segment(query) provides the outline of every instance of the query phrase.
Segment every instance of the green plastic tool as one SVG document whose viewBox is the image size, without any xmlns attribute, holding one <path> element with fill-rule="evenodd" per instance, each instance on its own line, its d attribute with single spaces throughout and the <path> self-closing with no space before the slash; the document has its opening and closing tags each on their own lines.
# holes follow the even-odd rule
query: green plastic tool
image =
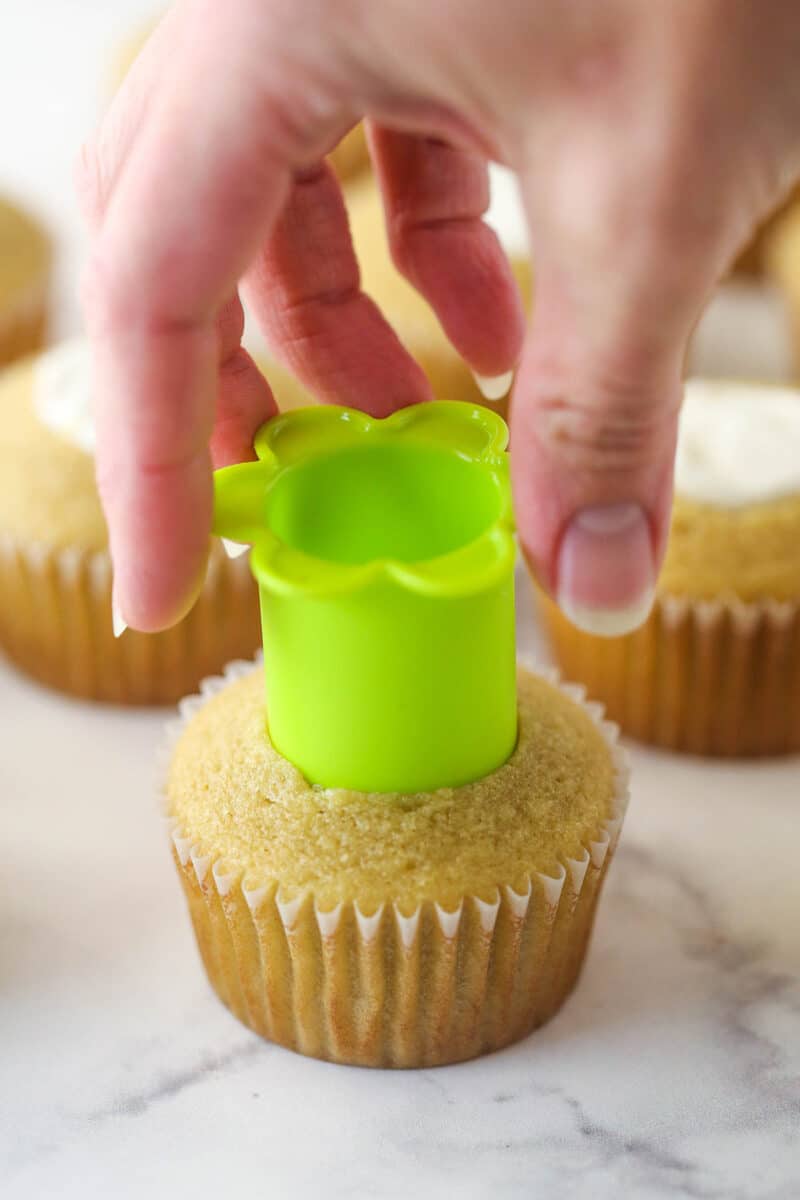
<svg viewBox="0 0 800 1200">
<path fill-rule="evenodd" d="M 269 732 L 275 747 L 315 784 L 373 792 L 414 792 L 460 785 L 488 774 L 512 754 L 517 732 L 513 575 L 515 551 L 506 447 L 509 433 L 501 417 L 477 405 L 439 401 L 403 409 L 383 420 L 349 409 L 321 405 L 284 414 L 260 428 L 254 443 L 258 461 L 216 471 L 214 532 L 253 546 L 251 565 L 260 589 Z"/>
</svg>

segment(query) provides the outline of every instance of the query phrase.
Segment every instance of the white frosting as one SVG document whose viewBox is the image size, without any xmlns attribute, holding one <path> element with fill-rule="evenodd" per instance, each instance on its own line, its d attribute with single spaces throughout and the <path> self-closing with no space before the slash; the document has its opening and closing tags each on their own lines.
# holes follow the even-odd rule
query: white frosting
<svg viewBox="0 0 800 1200">
<path fill-rule="evenodd" d="M 527 258 L 530 253 L 530 242 L 526 217 L 521 197 L 519 182 L 516 173 L 506 168 L 493 163 L 489 165 L 490 187 L 490 205 L 485 217 L 487 224 L 495 231 L 508 255 L 519 258 Z"/>
<path fill-rule="evenodd" d="M 680 420 L 675 478 L 676 493 L 696 501 L 721 507 L 738 507 L 765 502 L 800 492 L 800 391 L 779 387 L 767 387 L 754 384 L 699 379 L 687 381 Z"/>
<path fill-rule="evenodd" d="M 39 357 L 35 366 L 33 390 L 33 405 L 39 420 L 51 431 L 90 455 L 95 453 L 95 431 L 91 405 L 91 355 L 88 341 L 82 337 L 62 342 Z"/>
</svg>

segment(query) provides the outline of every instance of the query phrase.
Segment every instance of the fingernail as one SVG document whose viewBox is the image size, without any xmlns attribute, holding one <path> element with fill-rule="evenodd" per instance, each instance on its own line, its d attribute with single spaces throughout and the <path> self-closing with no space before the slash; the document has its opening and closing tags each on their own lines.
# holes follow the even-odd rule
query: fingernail
<svg viewBox="0 0 800 1200">
<path fill-rule="evenodd" d="M 123 618 L 116 599 L 112 597 L 112 621 L 113 635 L 117 640 L 128 628 L 128 624 Z"/>
<path fill-rule="evenodd" d="M 638 504 L 626 503 L 582 509 L 573 517 L 563 538 L 558 558 L 557 601 L 563 612 L 574 625 L 585 632 L 606 637 L 621 636 L 639 627 L 649 615 L 655 594 L 656 570 L 649 522 L 643 509 Z"/>
<path fill-rule="evenodd" d="M 248 552 L 250 545 L 239 543 L 223 537 L 221 540 L 225 553 L 229 558 L 234 559 L 239 557 Z"/>
<path fill-rule="evenodd" d="M 514 374 L 513 370 L 496 376 L 484 376 L 474 371 L 472 373 L 476 383 L 484 398 L 490 401 L 497 401 L 503 398 L 509 391 L 513 382 Z"/>
</svg>

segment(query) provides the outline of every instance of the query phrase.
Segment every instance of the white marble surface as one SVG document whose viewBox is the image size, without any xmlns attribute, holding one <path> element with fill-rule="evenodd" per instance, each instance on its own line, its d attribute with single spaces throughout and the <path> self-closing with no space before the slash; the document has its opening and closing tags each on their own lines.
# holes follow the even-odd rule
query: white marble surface
<svg viewBox="0 0 800 1200">
<path fill-rule="evenodd" d="M 165 716 L 87 706 L 49 694 L 0 666 L 3 757 L 0 761 L 0 1193 L 5 1199 L 208 1196 L 221 1194 L 389 1200 L 451 1196 L 524 1200 L 557 1189 L 564 1197 L 730 1200 L 795 1200 L 800 1193 L 800 874 L 797 869 L 800 787 L 799 761 L 722 765 L 634 750 L 633 801 L 581 986 L 556 1019 L 522 1044 L 474 1063 L 420 1072 L 372 1072 L 317 1063 L 260 1042 L 223 1009 L 209 989 L 197 956 L 154 795 L 154 760 Z M 523 606 L 525 648 L 533 641 Z"/>
<path fill-rule="evenodd" d="M 475 1063 L 420 1073 L 368 1072 L 320 1064 L 264 1044 L 237 1024 L 211 995 L 196 954 L 154 796 L 154 757 L 165 715 L 95 708 L 48 694 L 0 665 L 0 1194 L 4 1200 L 242 1196 L 390 1200 L 458 1195 L 463 1200 L 525 1200 L 553 1193 L 578 1200 L 696 1197 L 700 1200 L 795 1200 L 800 1194 L 800 764 L 718 765 L 635 750 L 633 801 L 581 986 L 556 1020 L 525 1043 Z M 0 46 L 0 186 L 30 197 L 62 237 L 59 331 L 76 328 L 75 270 L 83 245 L 68 182 L 76 147 L 96 115 L 114 41 L 155 5 L 147 0 L 8 0 Z"/>
</svg>

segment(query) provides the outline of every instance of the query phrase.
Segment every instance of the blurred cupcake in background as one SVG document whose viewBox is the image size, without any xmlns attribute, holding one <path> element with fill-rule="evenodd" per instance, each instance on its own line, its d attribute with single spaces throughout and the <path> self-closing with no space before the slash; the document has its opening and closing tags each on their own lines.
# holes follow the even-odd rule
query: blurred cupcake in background
<svg viewBox="0 0 800 1200">
<path fill-rule="evenodd" d="M 789 197 L 760 227 L 713 294 L 693 334 L 687 358 L 687 376 L 741 378 L 774 383 L 792 382 L 800 368 L 800 189 L 796 189 Z"/>
<path fill-rule="evenodd" d="M 733 271 L 734 275 L 745 276 L 758 279 L 769 273 L 770 245 L 776 232 L 784 222 L 785 217 L 800 205 L 800 187 L 795 187 L 790 194 L 757 228 L 734 262 Z"/>
<path fill-rule="evenodd" d="M 800 391 L 741 382 L 695 380 L 687 382 L 678 443 L 675 504 L 669 541 L 652 614 L 642 629 L 623 637 L 605 639 L 580 632 L 544 597 L 541 604 L 557 661 L 568 678 L 585 684 L 592 696 L 605 704 L 609 716 L 635 737 L 670 749 L 713 755 L 764 755 L 800 751 Z"/>
<path fill-rule="evenodd" d="M 515 663 L 514 542 L 505 425 L 483 406 L 430 403 L 407 408 L 382 421 L 331 407 L 287 415 L 256 434 L 257 462 L 217 474 L 215 528 L 234 538 L 247 530 L 260 591 L 265 637 L 263 666 L 237 663 L 180 705 L 180 720 L 171 731 L 165 790 L 177 866 L 209 981 L 236 1016 L 261 1035 L 307 1055 L 368 1066 L 414 1067 L 459 1061 L 506 1045 L 541 1025 L 559 1009 L 580 976 L 600 892 L 617 841 L 627 801 L 627 766 L 612 726 L 578 688 L 562 686 Z"/>
<path fill-rule="evenodd" d="M 174 701 L 234 657 L 250 657 L 260 642 L 260 623 L 256 590 L 245 559 L 230 560 L 215 540 L 211 550 L 207 580 L 192 611 L 175 628 L 151 636 L 128 630 L 119 640 L 113 636 L 111 608 L 112 571 L 105 524 L 95 483 L 93 426 L 90 414 L 90 364 L 88 344 L 80 338 L 19 363 L 0 374 L 0 649 L 23 670 L 49 686 L 89 699 L 131 704 L 166 704 Z"/>
<path fill-rule="evenodd" d="M 486 403 L 470 369 L 446 336 L 431 306 L 394 266 L 389 249 L 381 194 L 373 177 L 369 176 L 356 182 L 349 190 L 347 199 L 352 235 L 361 270 L 363 289 L 378 305 L 408 350 L 425 370 L 437 398 Z M 486 220 L 495 231 L 508 255 L 527 310 L 531 307 L 533 283 L 527 230 L 515 175 L 505 168 L 491 166 L 491 201 Z M 491 405 L 505 416 L 508 405 L 508 395 L 502 395 Z"/>
<path fill-rule="evenodd" d="M 0 367 L 39 349 L 45 342 L 51 277 L 52 253 L 50 238 L 38 221 L 7 198 L 0 196 Z"/>
<path fill-rule="evenodd" d="M 793 357 L 793 365 L 796 376 L 800 376 L 800 197 L 796 196 L 793 204 L 788 206 L 777 223 L 770 230 L 765 252 L 766 267 L 769 278 L 781 292 L 788 307 Z"/>
<path fill-rule="evenodd" d="M 348 184 L 365 172 L 370 167 L 370 159 L 365 130 L 363 122 L 359 122 L 349 131 L 329 154 L 328 158 L 342 183 Z"/>
</svg>

